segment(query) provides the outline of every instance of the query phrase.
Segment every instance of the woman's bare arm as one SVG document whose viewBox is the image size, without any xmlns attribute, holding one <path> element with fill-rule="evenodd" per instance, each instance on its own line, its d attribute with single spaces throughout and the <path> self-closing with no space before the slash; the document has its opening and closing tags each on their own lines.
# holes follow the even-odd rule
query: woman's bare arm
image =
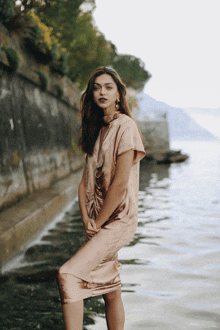
<svg viewBox="0 0 220 330">
<path fill-rule="evenodd" d="M 123 155 L 118 156 L 117 161 L 115 175 L 114 179 L 108 191 L 103 205 L 101 210 L 98 215 L 95 222 L 97 228 L 100 228 L 108 219 L 114 211 L 121 201 L 124 193 L 127 187 L 128 182 L 131 169 L 133 163 L 134 155 L 134 150 L 129 150 L 122 154 Z"/>
<path fill-rule="evenodd" d="M 78 196 L 80 209 L 82 217 L 82 220 L 85 226 L 86 226 L 87 223 L 89 219 L 86 206 L 86 178 L 87 164 L 86 164 L 84 169 L 81 181 L 79 187 Z"/>
</svg>

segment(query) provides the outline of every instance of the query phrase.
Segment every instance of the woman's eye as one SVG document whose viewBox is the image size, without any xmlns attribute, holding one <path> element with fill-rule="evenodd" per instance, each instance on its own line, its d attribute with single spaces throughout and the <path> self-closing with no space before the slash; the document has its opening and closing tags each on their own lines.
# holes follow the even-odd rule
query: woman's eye
<svg viewBox="0 0 220 330">
<path fill-rule="evenodd" d="M 108 86 L 107 89 L 112 89 L 112 87 L 110 86 Z"/>
<path fill-rule="evenodd" d="M 94 87 L 93 90 L 98 90 L 99 88 L 98 87 Z"/>
</svg>

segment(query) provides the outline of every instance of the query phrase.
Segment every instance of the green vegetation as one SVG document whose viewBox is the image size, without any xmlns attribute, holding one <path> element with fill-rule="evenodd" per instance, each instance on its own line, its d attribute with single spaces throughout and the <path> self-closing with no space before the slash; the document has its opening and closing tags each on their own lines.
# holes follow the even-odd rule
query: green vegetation
<svg viewBox="0 0 220 330">
<path fill-rule="evenodd" d="M 63 97 L 64 96 L 64 92 L 62 86 L 58 84 L 54 84 L 54 88 L 56 89 L 57 94 L 57 98 L 59 98 L 59 99 Z"/>
<path fill-rule="evenodd" d="M 48 83 L 49 83 L 49 79 L 47 75 L 44 71 L 38 70 L 35 71 L 35 72 L 38 76 L 40 81 L 41 89 L 44 91 L 46 91 Z"/>
<path fill-rule="evenodd" d="M 33 13 L 29 13 L 28 15 L 30 24 L 25 30 L 24 35 L 24 43 L 26 47 L 26 48 L 35 58 L 39 63 L 45 64 L 45 65 L 50 63 L 53 59 L 55 55 L 55 53 L 53 45 L 53 41 L 50 35 L 50 31 L 48 27 L 40 21 L 39 17 Z"/>
<path fill-rule="evenodd" d="M 13 154 L 12 155 L 7 161 L 7 165 L 8 167 L 17 168 L 19 167 L 21 156 L 18 150 L 14 150 Z"/>
<path fill-rule="evenodd" d="M 52 63 L 51 62 L 50 67 L 51 71 L 60 75 L 63 76 L 68 74 L 68 57 L 66 53 L 58 48 L 57 44 L 53 44 L 54 48 L 54 55 Z"/>
<path fill-rule="evenodd" d="M 71 143 L 73 153 L 74 153 L 78 152 L 78 148 L 76 143 L 73 137 Z"/>
<path fill-rule="evenodd" d="M 128 97 L 127 95 L 127 101 L 130 109 L 137 108 L 138 106 L 138 102 L 135 96 L 133 96 L 129 95 Z"/>
<path fill-rule="evenodd" d="M 141 91 L 144 87 L 145 83 L 149 80 L 151 76 L 144 68 L 144 64 L 140 59 L 130 55 L 120 55 L 115 57 L 112 64 L 115 69 L 120 75 L 127 87 L 130 87 L 136 90 L 140 90 Z"/>
<path fill-rule="evenodd" d="M 14 18 L 15 12 L 15 0 L 0 0 L 0 22 L 5 22 L 9 21 L 13 16 Z"/>
<path fill-rule="evenodd" d="M 17 50 L 15 49 L 4 46 L 4 47 L 0 48 L 4 51 L 5 51 L 10 67 L 12 73 L 18 72 L 16 71 L 18 70 L 20 63 L 20 58 Z"/>
<path fill-rule="evenodd" d="M 98 67 L 103 65 L 107 66 L 111 66 L 117 70 L 122 78 L 126 86 L 138 90 L 142 90 L 145 84 L 151 76 L 145 69 L 142 61 L 134 56 L 130 55 L 122 55 L 118 54 L 115 45 L 105 39 L 105 37 L 97 28 L 94 24 L 92 13 L 95 6 L 95 0 L 35 0 L 21 0 L 15 4 L 15 0 L 0 0 L 0 19 L 3 15 L 7 16 L 7 22 L 4 23 L 8 29 L 19 31 L 23 36 L 25 45 L 28 52 L 32 53 L 36 60 L 42 64 L 49 64 L 51 71 L 63 76 L 68 76 L 81 90 L 85 88 L 87 82 L 92 72 Z M 4 12 L 8 8 L 8 15 Z M 5 6 L 6 3 L 11 5 Z"/>
<path fill-rule="evenodd" d="M 92 24 L 92 17 L 90 13 L 83 13 L 77 18 L 77 22 L 78 22 L 74 40 L 70 44 L 68 50 L 72 55 L 69 61 L 69 76 L 73 82 L 77 84 L 80 89 L 84 88 L 92 72 L 98 67 L 102 65 L 109 65 L 110 63 L 112 48 L 111 50 L 111 45 L 104 37 Z"/>
</svg>

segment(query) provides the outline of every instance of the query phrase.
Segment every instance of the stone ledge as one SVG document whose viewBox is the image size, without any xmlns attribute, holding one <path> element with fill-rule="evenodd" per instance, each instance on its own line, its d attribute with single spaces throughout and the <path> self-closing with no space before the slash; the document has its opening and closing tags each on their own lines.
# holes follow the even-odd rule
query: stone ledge
<svg viewBox="0 0 220 330">
<path fill-rule="evenodd" d="M 19 252 L 24 244 L 25 244 L 40 232 L 53 218 L 57 214 L 77 195 L 78 189 L 82 174 L 82 168 L 76 172 L 73 173 L 66 178 L 55 183 L 52 187 L 48 189 L 29 196 L 10 208 L 5 210 L 0 213 L 0 265 L 6 262 L 15 254 Z"/>
</svg>

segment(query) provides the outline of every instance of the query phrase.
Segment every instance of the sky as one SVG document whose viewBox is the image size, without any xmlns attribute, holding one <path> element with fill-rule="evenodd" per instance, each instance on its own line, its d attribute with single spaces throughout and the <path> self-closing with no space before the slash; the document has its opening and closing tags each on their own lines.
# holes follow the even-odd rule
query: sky
<svg viewBox="0 0 220 330">
<path fill-rule="evenodd" d="M 145 65 L 145 69 L 151 73 L 152 77 L 145 86 L 144 92 L 155 99 L 176 107 L 185 108 L 191 107 L 210 108 L 220 108 L 220 21 L 219 16 L 220 0 L 104 0 L 96 0 L 96 8 L 93 14 L 96 26 L 105 35 L 106 39 L 113 41 L 119 54 L 131 54 L 141 59 Z"/>
</svg>

